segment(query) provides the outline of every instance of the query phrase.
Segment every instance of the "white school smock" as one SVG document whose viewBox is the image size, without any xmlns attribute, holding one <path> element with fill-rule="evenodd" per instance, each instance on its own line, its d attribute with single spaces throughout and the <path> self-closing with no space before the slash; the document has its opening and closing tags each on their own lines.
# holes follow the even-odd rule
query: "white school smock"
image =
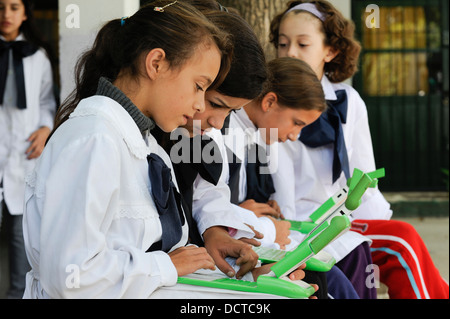
<svg viewBox="0 0 450 319">
<path fill-rule="evenodd" d="M 11 215 L 21 215 L 23 211 L 23 203 L 25 183 L 24 182 L 26 174 L 32 170 L 36 160 L 28 160 L 25 152 L 31 144 L 27 140 L 32 133 L 41 127 L 46 126 L 52 129 L 56 110 L 56 104 L 53 93 L 53 81 L 51 64 L 45 52 L 42 48 L 32 55 L 24 58 L 23 63 L 27 108 L 22 110 L 16 106 L 16 86 L 13 77 L 13 65 L 12 53 L 10 49 L 9 69 L 3 105 L 0 105 L 0 181 L 3 181 L 3 196 L 0 188 L 0 199 L 4 199 Z M 20 34 L 15 41 L 21 41 L 25 38 Z M 0 36 L 2 40 L 6 39 Z"/>
<path fill-rule="evenodd" d="M 316 148 L 309 148 L 298 140 L 294 142 L 289 141 L 279 145 L 279 151 L 276 165 L 273 165 L 273 176 L 276 192 L 273 197 L 279 204 L 286 218 L 296 220 L 307 220 L 310 214 L 338 191 L 346 185 L 346 178 L 344 172 L 333 185 L 332 180 L 333 145 L 328 145 Z M 327 100 L 336 100 L 335 90 L 346 90 L 348 98 L 348 110 L 347 123 L 342 125 L 348 154 L 351 175 L 355 167 L 366 172 L 371 172 L 376 169 L 373 152 L 366 106 L 357 92 L 350 86 L 342 83 L 338 84 L 331 83 L 324 75 L 322 84 Z M 362 200 L 362 205 L 351 216 L 355 219 L 389 219 L 392 214 L 390 206 L 377 188 L 375 189 L 368 189 Z M 333 248 L 335 252 L 331 253 L 340 260 L 355 247 L 367 239 L 353 232 L 348 232 L 326 248 Z"/>
<path fill-rule="evenodd" d="M 95 96 L 81 101 L 70 118 L 54 134 L 38 161 L 34 173 L 27 178 L 25 211 L 23 220 L 26 251 L 32 270 L 27 274 L 25 298 L 149 298 L 159 287 L 176 285 L 177 272 L 168 254 L 161 251 L 145 253 L 150 246 L 161 239 L 162 231 L 158 213 L 151 195 L 151 184 L 148 173 L 147 155 L 154 153 L 160 156 L 170 169 L 172 166 L 169 157 L 150 134 L 145 140 L 132 118 L 122 106 L 108 97 Z M 188 229 L 185 222 L 181 241 L 171 249 L 181 247 L 187 241 Z M 172 180 L 177 182 L 172 171 Z"/>
<path fill-rule="evenodd" d="M 247 194 L 247 180 L 246 165 L 248 161 L 248 149 L 253 144 L 257 144 L 266 151 L 268 148 L 262 137 L 260 132 L 253 123 L 248 116 L 244 108 L 240 110 L 231 114 L 229 124 L 229 133 L 223 136 L 225 144 L 236 156 L 242 164 L 240 168 L 239 177 L 239 194 L 238 198 L 239 202 L 245 201 Z M 236 205 L 236 209 L 245 223 L 252 225 L 257 230 L 265 236 L 261 241 L 262 246 L 279 249 L 279 245 L 275 243 L 276 235 L 276 229 L 274 223 L 268 217 L 257 217 L 252 211 L 250 215 L 248 211 Z M 293 245 L 288 247 L 289 249 L 294 247 L 298 243 L 291 238 Z M 277 148 L 275 147 L 270 151 L 277 152 Z"/>
<path fill-rule="evenodd" d="M 254 213 L 231 203 L 231 193 L 228 185 L 229 175 L 228 158 L 222 134 L 220 130 L 214 129 L 206 134 L 214 140 L 217 145 L 223 159 L 222 172 L 218 184 L 214 185 L 205 180 L 199 175 L 194 182 L 193 203 L 193 216 L 198 226 L 201 235 L 209 228 L 216 226 L 221 226 L 235 229 L 237 231 L 233 237 L 237 239 L 244 238 L 253 238 L 255 234 L 246 224 L 254 226 L 257 231 L 268 234 L 263 238 L 262 242 L 273 242 L 275 239 L 270 237 L 268 233 L 274 229 L 273 223 L 267 219 L 271 223 L 256 223 L 256 217 Z"/>
</svg>

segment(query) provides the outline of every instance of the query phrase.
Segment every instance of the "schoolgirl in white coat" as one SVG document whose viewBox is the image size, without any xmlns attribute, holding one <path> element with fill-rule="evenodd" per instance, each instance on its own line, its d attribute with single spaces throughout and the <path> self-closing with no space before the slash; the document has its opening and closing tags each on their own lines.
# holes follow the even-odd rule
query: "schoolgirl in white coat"
<svg viewBox="0 0 450 319">
<path fill-rule="evenodd" d="M 166 132 L 170 132 L 204 109 L 204 92 L 228 67 L 230 55 L 228 36 L 215 27 L 190 6 L 181 2 L 164 2 L 143 7 L 132 17 L 112 20 L 101 29 L 92 49 L 83 56 L 79 63 L 77 89 L 65 105 L 58 112 L 56 126 L 33 174 L 27 180 L 24 232 L 27 253 L 32 269 L 27 276 L 26 298 L 149 298 L 164 287 L 176 284 L 177 278 L 203 268 L 214 269 L 214 262 L 204 249 L 184 246 L 187 240 L 187 228 L 183 212 L 176 201 L 177 184 L 171 171 L 171 164 L 167 154 L 159 147 L 149 131 L 154 126 L 153 122 Z"/>
<path fill-rule="evenodd" d="M 35 171 L 27 180 L 26 211 L 24 222 L 26 243 L 32 270 L 27 277 L 27 292 L 25 297 L 36 298 L 87 298 L 96 297 L 113 298 L 122 297 L 126 298 L 147 297 L 160 286 L 175 285 L 177 278 L 177 272 L 168 255 L 161 251 L 144 253 L 151 245 L 161 239 L 162 229 L 158 213 L 150 193 L 151 185 L 148 175 L 147 155 L 153 153 L 163 158 L 170 168 L 170 161 L 151 135 L 147 134 L 144 140 L 140 131 L 122 105 L 105 96 L 95 96 L 81 101 L 67 124 L 62 126 L 49 142 Z M 172 249 L 184 246 L 188 238 L 185 224 L 182 238 Z"/>
<path fill-rule="evenodd" d="M 47 138 L 53 126 L 56 105 L 54 93 L 52 66 L 49 59 L 50 53 L 48 46 L 42 41 L 35 27 L 32 6 L 28 0 L 0 0 L 0 7 L 0 224 L 7 228 L 10 265 L 9 270 L 10 286 L 7 293 L 7 298 L 21 298 L 25 287 L 25 275 L 29 268 L 24 248 L 22 228 L 23 201 L 24 195 L 26 174 L 33 169 L 36 159 L 41 153 Z"/>
<path fill-rule="evenodd" d="M 29 137 L 39 128 L 45 127 L 50 131 L 53 127 L 54 116 L 56 111 L 56 103 L 53 91 L 53 81 L 51 64 L 44 50 L 40 48 L 36 53 L 23 59 L 23 64 L 25 84 L 25 90 L 27 105 L 26 109 L 21 109 L 17 107 L 16 87 L 13 77 L 8 77 L 4 94 L 3 103 L 0 107 L 0 179 L 3 183 L 3 197 L 8 207 L 9 212 L 13 215 L 21 215 L 23 211 L 24 180 L 26 175 L 34 166 L 35 158 L 30 159 L 26 153 L 30 145 Z M 13 61 L 11 52 L 8 69 L 8 74 L 13 74 Z M 24 37 L 21 33 L 14 41 L 25 41 Z M 1 41 L 5 39 L 0 36 Z"/>
<path fill-rule="evenodd" d="M 324 202 L 324 198 L 329 198 L 346 185 L 346 178 L 344 171 L 336 182 L 332 184 L 332 172 L 329 168 L 333 166 L 333 153 L 330 145 L 312 149 L 297 140 L 277 146 L 279 150 L 277 169 L 273 175 L 276 192 L 273 197 L 280 205 L 286 218 L 301 221 L 308 220 L 309 216 Z M 367 172 L 375 171 L 375 166 L 368 128 L 364 123 L 368 123 L 366 107 L 359 96 L 350 86 L 343 84 L 331 84 L 327 77 L 323 77 L 322 83 L 327 100 L 336 100 L 335 90 L 346 90 L 349 101 L 353 107 L 348 110 L 348 123 L 360 122 L 360 127 L 343 124 L 343 129 L 350 160 L 350 171 L 357 168 Z M 348 232 L 327 247 L 326 250 L 335 257 L 337 261 L 341 260 L 351 251 L 363 242 L 370 240 L 366 237 L 354 232 Z M 369 189 L 364 196 L 363 203 L 352 215 L 356 216 L 367 215 L 376 212 L 386 212 L 388 219 L 392 213 L 387 202 L 380 194 L 378 189 Z M 357 130 L 358 134 L 354 134 Z"/>
</svg>

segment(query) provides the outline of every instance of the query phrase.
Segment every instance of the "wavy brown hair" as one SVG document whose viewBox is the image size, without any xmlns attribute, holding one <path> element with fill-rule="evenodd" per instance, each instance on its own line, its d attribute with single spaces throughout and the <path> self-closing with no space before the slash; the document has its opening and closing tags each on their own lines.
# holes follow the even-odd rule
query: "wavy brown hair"
<svg viewBox="0 0 450 319">
<path fill-rule="evenodd" d="M 325 45 L 332 47 L 340 53 L 330 62 L 325 64 L 325 73 L 331 82 L 337 83 L 342 82 L 353 76 L 358 70 L 358 62 L 361 50 L 361 44 L 354 38 L 355 26 L 353 22 L 345 18 L 330 2 L 322 0 L 316 0 L 314 1 L 289 1 L 287 8 L 283 13 L 277 15 L 272 21 L 270 28 L 270 41 L 277 49 L 279 42 L 279 32 L 280 26 L 288 10 L 302 3 L 311 3 L 315 4 L 318 10 L 325 14 L 326 18 L 322 25 L 322 32 L 325 36 Z M 299 10 L 288 14 L 297 14 L 305 11 Z"/>
</svg>

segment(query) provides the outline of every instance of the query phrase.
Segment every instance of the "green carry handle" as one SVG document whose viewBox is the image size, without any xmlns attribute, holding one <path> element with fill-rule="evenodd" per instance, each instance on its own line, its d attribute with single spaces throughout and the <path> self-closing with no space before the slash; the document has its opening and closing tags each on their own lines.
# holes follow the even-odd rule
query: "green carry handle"
<svg viewBox="0 0 450 319">
<path fill-rule="evenodd" d="M 345 207 L 351 211 L 355 210 L 360 206 L 362 197 L 368 188 L 369 188 L 373 181 L 372 177 L 371 179 L 367 174 L 364 174 L 352 191 L 350 192 L 346 201 L 345 202 Z"/>
<path fill-rule="evenodd" d="M 382 168 L 378 170 L 370 173 L 367 173 L 368 176 L 373 179 L 379 179 L 385 177 L 385 170 L 386 169 Z"/>
<path fill-rule="evenodd" d="M 349 188 L 349 193 L 351 193 L 358 183 L 363 176 L 364 174 L 361 170 L 357 169 L 355 169 L 353 173 L 352 177 L 347 180 L 347 185 Z M 378 185 L 378 179 L 385 177 L 385 170 L 386 169 L 382 168 L 370 173 L 366 173 L 373 181 L 369 187 L 374 188 Z"/>
<path fill-rule="evenodd" d="M 357 185 L 365 173 L 358 169 L 354 169 L 354 171 L 352 177 L 347 180 L 347 185 L 349 189 L 348 192 L 351 193 Z"/>
</svg>

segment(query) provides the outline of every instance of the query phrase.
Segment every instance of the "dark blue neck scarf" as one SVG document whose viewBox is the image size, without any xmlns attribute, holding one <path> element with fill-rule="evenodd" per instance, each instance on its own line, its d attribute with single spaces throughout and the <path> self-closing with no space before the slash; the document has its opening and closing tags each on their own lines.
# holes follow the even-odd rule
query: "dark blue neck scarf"
<svg viewBox="0 0 450 319">
<path fill-rule="evenodd" d="M 185 223 L 183 211 L 181 204 L 181 197 L 176 188 L 172 180 L 171 170 L 159 156 L 155 154 L 148 155 L 149 173 L 152 189 L 152 194 L 159 216 L 162 227 L 162 237 L 161 241 L 154 244 L 150 247 L 148 251 L 162 250 L 168 253 L 172 247 L 180 241 L 182 234 L 182 225 Z"/>
<path fill-rule="evenodd" d="M 327 101 L 328 105 L 328 110 L 322 114 L 320 118 L 315 122 L 302 130 L 299 140 L 307 146 L 313 148 L 324 146 L 330 144 L 334 144 L 333 177 L 333 184 L 341 175 L 343 170 L 346 178 L 350 178 L 350 173 L 348 156 L 342 127 L 342 123 L 346 123 L 347 119 L 348 103 L 347 94 L 345 90 L 336 91 L 337 100 Z"/>
<path fill-rule="evenodd" d="M 265 149 L 255 143 L 256 144 L 249 145 L 247 156 L 247 163 L 245 168 L 247 179 L 247 193 L 246 200 L 252 199 L 259 203 L 267 203 L 271 196 L 275 191 L 273 180 L 271 174 L 261 174 L 261 168 L 267 168 L 268 162 Z M 240 174 L 242 163 L 237 157 L 232 150 L 227 147 L 227 151 L 229 163 L 229 179 L 228 183 L 231 193 L 231 202 L 234 204 L 239 205 L 239 196 Z M 226 135 L 226 130 L 229 126 L 230 117 L 229 115 L 225 121 L 221 134 Z"/>
<path fill-rule="evenodd" d="M 270 197 L 275 191 L 273 180 L 271 174 L 267 174 L 260 173 L 263 167 L 267 169 L 268 165 L 267 156 L 264 148 L 255 143 L 255 144 L 250 145 L 248 152 L 248 162 L 246 166 L 247 184 L 247 195 L 246 199 L 252 199 L 259 203 L 266 203 L 269 201 Z"/>
<path fill-rule="evenodd" d="M 39 48 L 34 45 L 25 41 L 18 41 L 6 42 L 0 39 L 0 105 L 2 105 L 4 97 L 9 65 L 9 50 L 12 49 L 13 55 L 13 62 L 16 81 L 17 93 L 17 105 L 19 109 L 26 109 L 27 107 L 25 88 L 25 84 L 23 62 L 23 58 L 33 55 Z"/>
<path fill-rule="evenodd" d="M 199 246 L 204 246 L 203 240 L 198 230 L 197 224 L 193 218 L 192 213 L 194 183 L 198 175 L 199 175 L 205 180 L 214 185 L 218 184 L 222 171 L 222 164 L 223 160 L 217 145 L 214 140 L 199 136 L 191 138 L 182 137 L 178 143 L 189 143 L 189 161 L 177 163 L 173 163 L 174 172 L 175 172 L 179 188 L 185 204 L 186 204 L 185 214 L 188 221 L 190 242 Z M 207 150 L 213 153 L 214 160 L 210 163 L 206 163 L 203 158 L 204 151 L 208 151 Z M 195 161 L 194 153 L 200 154 L 200 161 Z M 187 148 L 182 148 L 183 150 Z M 170 155 L 170 150 L 168 152 Z"/>
</svg>

